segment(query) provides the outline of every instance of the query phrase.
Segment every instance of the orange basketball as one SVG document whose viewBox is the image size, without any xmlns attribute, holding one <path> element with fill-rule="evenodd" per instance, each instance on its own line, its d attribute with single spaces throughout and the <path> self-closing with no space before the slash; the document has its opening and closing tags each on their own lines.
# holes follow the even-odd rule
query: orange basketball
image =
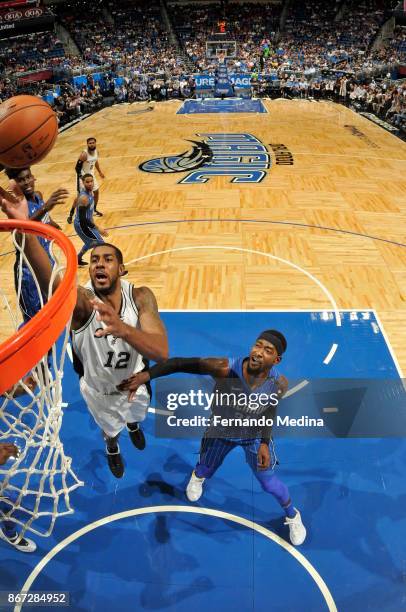
<svg viewBox="0 0 406 612">
<path fill-rule="evenodd" d="M 57 116 L 50 106 L 40 98 L 27 95 L 19 95 L 9 99 L 0 105 L 0 164 L 12 168 L 21 168 L 38 163 L 47 155 L 54 145 L 58 132 Z"/>
</svg>

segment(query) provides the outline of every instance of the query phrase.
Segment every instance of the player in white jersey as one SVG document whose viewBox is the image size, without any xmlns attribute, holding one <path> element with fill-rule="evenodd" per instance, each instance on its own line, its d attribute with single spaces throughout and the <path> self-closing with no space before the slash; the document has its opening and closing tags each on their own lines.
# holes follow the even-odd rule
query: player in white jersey
<svg viewBox="0 0 406 612">
<path fill-rule="evenodd" d="M 99 186 L 95 174 L 96 170 L 101 178 L 104 180 L 105 176 L 101 169 L 99 163 L 99 158 L 96 145 L 97 143 L 94 137 L 87 138 L 87 148 L 82 151 L 76 164 L 75 168 L 77 175 L 77 192 L 79 193 L 84 188 L 82 178 L 85 174 L 90 174 L 93 176 L 94 184 L 93 190 L 94 198 L 94 215 L 99 216 L 104 216 L 101 212 L 97 210 L 97 207 L 99 199 Z M 72 223 L 74 213 L 77 203 L 77 199 L 76 197 L 66 222 Z"/>
<path fill-rule="evenodd" d="M 125 470 L 118 443 L 119 434 L 126 426 L 134 446 L 141 450 L 145 447 L 145 438 L 138 424 L 145 419 L 149 402 L 149 393 L 145 385 L 130 402 L 127 393 L 117 391 L 118 384 L 144 368 L 148 360 L 160 361 L 168 359 L 168 344 L 165 328 L 159 316 L 156 299 L 152 291 L 146 287 L 137 288 L 120 278 L 126 274 L 121 251 L 112 244 L 104 243 L 94 247 L 91 252 L 89 268 L 90 282 L 84 287 L 78 286 L 77 302 L 73 312 L 71 327 L 76 370 L 81 377 L 80 389 L 91 413 L 102 431 L 106 441 L 108 465 L 115 476 L 120 479 Z M 51 276 L 51 267 L 48 256 L 35 235 L 25 234 L 25 251 L 42 289 L 47 290 Z M 17 185 L 13 196 L 19 201 L 11 202 L 8 194 L 0 187 L 0 202 L 2 208 L 9 218 L 24 218 L 20 204 L 22 195 Z"/>
</svg>

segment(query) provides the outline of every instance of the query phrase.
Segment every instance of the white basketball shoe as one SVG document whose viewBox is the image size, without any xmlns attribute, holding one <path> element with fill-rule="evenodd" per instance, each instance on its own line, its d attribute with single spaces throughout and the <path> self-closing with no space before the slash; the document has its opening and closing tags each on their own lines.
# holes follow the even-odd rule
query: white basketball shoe
<svg viewBox="0 0 406 612">
<path fill-rule="evenodd" d="M 198 478 L 193 471 L 190 479 L 186 489 L 186 495 L 189 501 L 194 502 L 198 501 L 202 495 L 203 489 L 203 485 L 205 478 Z"/>
<path fill-rule="evenodd" d="M 286 517 L 284 524 L 289 526 L 289 534 L 291 543 L 296 546 L 301 545 L 305 541 L 306 535 L 306 529 L 303 524 L 301 518 L 300 512 L 295 508 L 297 514 L 292 518 Z"/>
</svg>

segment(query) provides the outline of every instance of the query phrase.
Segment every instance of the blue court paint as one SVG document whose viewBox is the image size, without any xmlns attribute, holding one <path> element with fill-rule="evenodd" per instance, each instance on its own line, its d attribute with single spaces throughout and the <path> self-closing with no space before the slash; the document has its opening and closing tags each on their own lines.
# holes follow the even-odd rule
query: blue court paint
<svg viewBox="0 0 406 612">
<path fill-rule="evenodd" d="M 176 114 L 208 114 L 231 113 L 266 113 L 268 112 L 261 100 L 255 99 L 249 99 L 235 98 L 220 100 L 222 99 L 205 98 L 207 99 L 195 100 L 186 100 Z"/>
<path fill-rule="evenodd" d="M 70 590 L 72 610 L 156 610 L 205 612 L 209 608 L 237 612 L 272 610 L 317 612 L 328 609 L 316 585 L 301 565 L 275 543 L 248 529 L 225 520 L 179 512 L 129 518 L 98 528 L 61 551 L 45 568 L 32 585 L 33 590 Z M 404 593 L 404 543 L 406 539 L 406 484 L 405 475 L 406 445 L 402 438 L 296 438 L 276 436 L 276 450 L 280 463 L 276 473 L 288 484 L 294 504 L 301 510 L 309 537 L 300 550 L 327 583 L 339 610 L 354 612 L 361 610 L 396 612 L 402 609 Z M 188 505 L 183 492 L 198 455 L 199 440 L 173 440 L 154 437 L 154 415 L 150 415 L 144 425 L 148 446 L 142 453 L 133 448 L 125 432 L 120 443 L 127 467 L 123 480 L 117 480 L 108 472 L 100 433 L 83 405 L 72 366 L 67 360 L 64 382 L 64 400 L 69 402 L 62 429 L 65 451 L 72 456 L 76 473 L 87 485 L 71 495 L 76 514 L 59 520 L 51 539 L 37 539 L 40 548 L 34 555 L 22 555 L 0 542 L 3 563 L 0 575 L 0 590 L 20 588 L 35 565 L 56 543 L 91 522 L 127 509 L 159 505 Z M 384 389 L 400 377 L 373 312 L 342 313 L 343 327 L 337 328 L 331 312 L 192 313 L 166 312 L 162 315 L 168 330 L 172 356 L 245 354 L 259 331 L 271 327 L 284 331 L 290 345 L 280 368 L 290 379 L 326 379 L 329 384 L 342 377 L 353 379 L 354 386 L 365 380 L 379 381 Z M 272 497 L 263 493 L 245 463 L 243 451 L 236 449 L 206 486 L 199 506 L 225 511 L 255 521 L 287 539 L 282 513 Z M 339 346 L 328 366 L 321 362 L 333 341 Z M 285 401 L 287 406 L 300 400 L 300 393 Z"/>
</svg>

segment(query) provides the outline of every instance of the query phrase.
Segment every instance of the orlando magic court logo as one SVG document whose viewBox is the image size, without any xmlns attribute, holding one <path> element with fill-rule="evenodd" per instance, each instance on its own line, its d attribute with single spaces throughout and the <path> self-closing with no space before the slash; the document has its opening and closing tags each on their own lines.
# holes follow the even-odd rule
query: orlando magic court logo
<svg viewBox="0 0 406 612">
<path fill-rule="evenodd" d="M 143 163 L 138 167 L 143 171 L 153 173 L 179 173 L 188 172 L 188 174 L 178 182 L 184 184 L 199 184 L 206 183 L 214 176 L 230 176 L 230 183 L 258 183 L 263 180 L 271 166 L 271 157 L 266 146 L 253 135 L 244 133 L 222 134 L 197 134 L 203 141 L 190 141 L 194 144 L 193 149 L 177 155 L 152 159 Z"/>
</svg>

